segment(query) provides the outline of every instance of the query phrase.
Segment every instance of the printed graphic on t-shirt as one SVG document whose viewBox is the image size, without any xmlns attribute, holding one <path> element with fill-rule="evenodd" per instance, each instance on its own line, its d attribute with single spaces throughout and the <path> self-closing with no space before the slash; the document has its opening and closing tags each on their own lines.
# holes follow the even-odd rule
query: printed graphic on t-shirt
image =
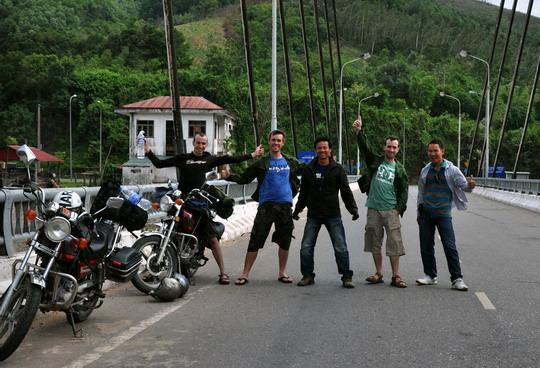
<svg viewBox="0 0 540 368">
<path fill-rule="evenodd" d="M 190 159 L 186 161 L 186 164 L 190 165 L 191 164 L 206 164 L 206 161 L 196 160 L 194 160 Z"/>
<path fill-rule="evenodd" d="M 381 164 L 378 169 L 377 172 L 376 176 L 376 180 L 383 182 L 387 184 L 393 185 L 395 176 L 395 165 L 391 165 Z"/>
</svg>

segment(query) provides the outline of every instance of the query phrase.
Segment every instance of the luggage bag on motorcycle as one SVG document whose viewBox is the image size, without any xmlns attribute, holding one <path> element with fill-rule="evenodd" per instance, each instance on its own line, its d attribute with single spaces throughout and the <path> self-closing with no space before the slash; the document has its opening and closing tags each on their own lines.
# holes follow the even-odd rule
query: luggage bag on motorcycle
<svg viewBox="0 0 540 368">
<path fill-rule="evenodd" d="M 222 218 L 226 219 L 232 215 L 235 202 L 234 199 L 228 196 L 221 190 L 213 185 L 208 185 L 204 188 L 208 191 L 208 193 L 219 200 L 218 202 L 213 204 L 213 208 L 215 209 L 217 215 Z"/>
<path fill-rule="evenodd" d="M 126 199 L 120 208 L 108 208 L 99 214 L 100 217 L 106 219 L 119 223 L 125 227 L 128 231 L 133 231 L 142 229 L 145 225 L 148 219 L 148 214 L 145 210 L 138 206 L 133 204 Z M 106 207 L 107 198 L 119 196 L 120 190 L 120 183 L 113 179 L 110 180 L 106 180 L 102 185 L 93 203 L 91 209 L 92 214 Z"/>
<path fill-rule="evenodd" d="M 141 261 L 141 253 L 132 248 L 124 247 L 122 248 L 117 248 L 110 257 L 109 256 L 106 262 L 106 278 L 118 282 L 125 282 L 130 281 L 137 272 Z"/>
</svg>

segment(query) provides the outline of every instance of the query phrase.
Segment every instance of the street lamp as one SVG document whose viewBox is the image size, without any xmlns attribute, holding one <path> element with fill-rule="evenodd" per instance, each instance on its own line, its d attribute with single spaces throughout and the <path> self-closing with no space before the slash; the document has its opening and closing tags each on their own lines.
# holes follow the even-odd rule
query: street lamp
<svg viewBox="0 0 540 368">
<path fill-rule="evenodd" d="M 358 104 L 358 118 L 360 118 L 361 106 L 361 104 L 362 102 L 372 98 L 380 96 L 381 95 L 377 92 L 375 92 L 375 93 L 360 100 Z M 360 175 L 360 168 L 359 149 L 357 146 L 357 176 Z"/>
<path fill-rule="evenodd" d="M 343 121 L 342 123 L 343 117 L 343 79 L 344 67 L 349 64 L 355 62 L 359 60 L 366 60 L 370 58 L 371 54 L 366 52 L 360 57 L 349 61 L 343 64 L 341 68 L 340 75 L 340 91 L 339 122 L 339 137 L 338 160 L 341 165 L 342 161 L 342 141 Z"/>
<path fill-rule="evenodd" d="M 458 139 L 457 160 L 457 166 L 459 170 L 460 168 L 460 157 L 461 137 L 461 103 L 459 99 L 442 91 L 438 94 L 442 97 L 447 97 L 456 100 L 458 103 Z"/>
<path fill-rule="evenodd" d="M 364 98 L 359 101 L 358 106 L 358 111 L 357 115 L 359 119 L 360 118 L 361 108 L 361 104 L 362 102 L 371 98 L 375 98 L 380 96 L 381 95 L 377 92 L 374 93 L 374 94 Z"/>
<path fill-rule="evenodd" d="M 486 93 L 487 97 L 486 102 L 486 110 L 485 114 L 486 118 L 485 131 L 485 163 L 484 176 L 486 179 L 489 175 L 489 137 L 490 115 L 490 67 L 488 62 L 480 58 L 470 54 L 465 50 L 461 50 L 459 54 L 462 57 L 470 57 L 474 59 L 482 62 L 486 65 L 487 69 L 487 74 Z"/>
<path fill-rule="evenodd" d="M 101 176 L 102 168 L 102 102 L 101 100 L 97 100 L 97 104 L 99 104 L 99 170 Z"/>
<path fill-rule="evenodd" d="M 70 179 L 73 179 L 72 162 L 72 156 L 73 158 L 72 151 L 72 108 L 71 110 L 72 103 L 72 99 L 78 97 L 76 96 L 78 95 L 74 94 L 69 98 L 69 141 L 70 161 Z"/>
</svg>

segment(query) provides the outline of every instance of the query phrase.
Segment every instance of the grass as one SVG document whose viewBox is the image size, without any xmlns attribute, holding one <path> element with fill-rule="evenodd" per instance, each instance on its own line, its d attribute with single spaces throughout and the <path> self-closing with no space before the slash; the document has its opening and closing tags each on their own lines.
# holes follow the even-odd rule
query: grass
<svg viewBox="0 0 540 368">
<path fill-rule="evenodd" d="M 212 46 L 221 47 L 225 42 L 224 30 L 223 28 L 224 18 L 211 18 L 199 21 L 189 23 L 178 26 L 177 28 L 184 36 L 190 47 L 190 53 L 194 60 L 194 63 L 199 63 L 204 61 L 207 50 Z"/>
</svg>

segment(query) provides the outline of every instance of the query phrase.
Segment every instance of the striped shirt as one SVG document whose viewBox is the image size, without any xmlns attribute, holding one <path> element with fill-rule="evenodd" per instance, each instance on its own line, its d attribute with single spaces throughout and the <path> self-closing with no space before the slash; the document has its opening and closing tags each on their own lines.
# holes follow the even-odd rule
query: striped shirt
<svg viewBox="0 0 540 368">
<path fill-rule="evenodd" d="M 442 166 L 437 172 L 432 165 L 427 173 L 424 191 L 424 206 L 429 212 L 432 217 L 451 217 L 452 199 L 452 193 L 447 183 L 445 174 L 446 168 Z"/>
</svg>

